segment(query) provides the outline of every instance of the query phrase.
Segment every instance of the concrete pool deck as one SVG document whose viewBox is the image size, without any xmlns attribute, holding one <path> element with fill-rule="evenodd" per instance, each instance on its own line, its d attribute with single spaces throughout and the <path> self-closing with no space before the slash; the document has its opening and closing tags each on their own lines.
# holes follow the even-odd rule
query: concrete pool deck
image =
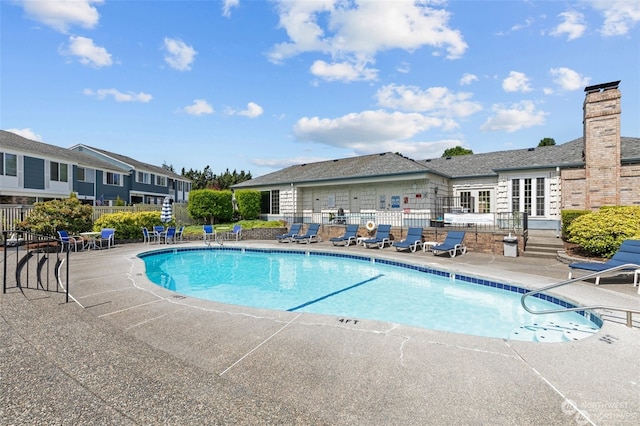
<svg viewBox="0 0 640 426">
<path fill-rule="evenodd" d="M 634 316 L 636 328 L 624 327 L 622 316 L 599 311 L 606 320 L 600 332 L 583 340 L 563 343 L 534 343 L 462 335 L 375 321 L 255 309 L 183 297 L 151 283 L 144 274 L 144 263 L 135 256 L 140 252 L 167 247 L 162 245 L 120 244 L 110 250 L 70 253 L 71 294 L 79 303 L 64 303 L 64 294 L 12 288 L 0 296 L 0 418 L 3 424 L 314 424 L 346 425 L 413 424 L 623 425 L 640 423 L 640 317 Z M 385 257 L 533 288 L 566 279 L 569 268 L 561 261 L 470 253 L 452 259 L 427 253 L 410 253 L 355 247 L 333 247 L 328 242 L 305 245 L 289 245 L 292 249 L 331 250 Z M 582 305 L 601 304 L 640 309 L 640 296 L 630 282 L 615 285 L 604 280 L 599 287 L 581 281 L 552 292 Z M 287 249 L 287 245 L 269 241 L 240 241 L 227 245 Z M 169 247 L 204 246 L 201 241 Z"/>
</svg>

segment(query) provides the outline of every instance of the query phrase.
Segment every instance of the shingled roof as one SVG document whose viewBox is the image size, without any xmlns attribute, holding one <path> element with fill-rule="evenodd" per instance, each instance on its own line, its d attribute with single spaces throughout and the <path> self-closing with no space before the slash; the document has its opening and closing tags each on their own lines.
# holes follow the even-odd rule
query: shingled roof
<svg viewBox="0 0 640 426">
<path fill-rule="evenodd" d="M 585 166 L 582 156 L 583 138 L 578 138 L 564 144 L 523 149 L 429 159 L 420 161 L 415 161 L 391 152 L 296 165 L 237 184 L 234 188 L 280 185 L 294 183 L 298 184 L 337 180 L 390 176 L 397 175 L 433 173 L 450 178 L 490 177 L 498 175 L 500 171 L 546 168 L 571 168 Z M 621 163 L 640 163 L 640 138 L 621 137 Z"/>
<path fill-rule="evenodd" d="M 156 166 L 136 160 L 130 157 L 97 148 L 82 144 L 79 144 L 71 148 L 90 149 L 127 165 L 134 169 L 140 171 L 145 171 L 160 175 L 171 177 L 173 179 L 178 179 L 185 180 L 186 178 L 162 167 Z"/>
<path fill-rule="evenodd" d="M 8 131 L 0 130 L 0 147 L 4 149 L 8 148 L 20 151 L 67 161 L 86 167 L 104 170 L 122 172 L 124 169 L 82 152 L 74 151 L 64 148 L 28 139 Z"/>
<path fill-rule="evenodd" d="M 413 174 L 425 174 L 429 171 L 427 167 L 420 163 L 391 152 L 383 153 L 296 165 L 237 184 L 233 188 L 251 187 L 271 185 L 280 185 L 294 183 L 300 184 L 336 180 L 366 178 Z"/>
</svg>

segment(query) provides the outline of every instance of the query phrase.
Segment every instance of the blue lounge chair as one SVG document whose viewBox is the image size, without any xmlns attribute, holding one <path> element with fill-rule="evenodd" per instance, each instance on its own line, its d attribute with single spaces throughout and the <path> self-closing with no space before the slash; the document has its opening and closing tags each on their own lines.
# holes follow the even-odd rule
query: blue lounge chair
<svg viewBox="0 0 640 426">
<path fill-rule="evenodd" d="M 176 228 L 174 227 L 169 227 L 164 234 L 164 241 L 166 245 L 170 242 L 175 243 L 176 241 Z"/>
<path fill-rule="evenodd" d="M 100 243 L 100 248 L 103 248 L 105 243 L 106 243 L 108 249 L 112 248 L 115 244 L 115 229 L 111 228 L 102 228 L 100 236 L 98 240 Z"/>
<path fill-rule="evenodd" d="M 82 249 L 83 245 L 83 241 L 82 237 L 78 236 L 70 236 L 67 231 L 63 230 L 59 230 L 61 231 L 57 231 L 60 240 L 61 246 L 61 251 L 62 253 L 65 249 L 70 250 L 73 245 L 74 251 L 78 251 L 78 243 Z"/>
<path fill-rule="evenodd" d="M 298 235 L 301 229 L 302 225 L 301 223 L 293 223 L 289 231 L 286 233 L 281 235 L 277 235 L 276 238 L 278 242 L 291 242 L 292 238 Z"/>
<path fill-rule="evenodd" d="M 431 249 L 434 254 L 438 254 L 442 252 L 448 252 L 451 257 L 455 257 L 458 251 L 460 251 L 460 254 L 465 254 L 467 249 L 464 243 L 465 231 L 449 231 L 443 243 L 442 244 L 434 245 Z"/>
<path fill-rule="evenodd" d="M 238 241 L 240 238 L 241 240 L 242 232 L 242 226 L 238 224 L 236 224 L 230 232 L 229 230 L 228 237 L 229 239 L 234 236 L 235 236 L 235 240 Z"/>
<path fill-rule="evenodd" d="M 175 236 L 176 241 L 178 241 L 182 242 L 183 236 L 183 234 L 185 226 L 180 226 L 177 230 Z"/>
<path fill-rule="evenodd" d="M 393 244 L 390 238 L 391 225 L 382 224 L 378 225 L 375 236 L 372 238 L 361 241 L 366 248 L 377 247 L 383 249 L 387 244 L 391 246 Z"/>
<path fill-rule="evenodd" d="M 151 231 L 147 230 L 149 229 L 145 227 L 142 228 L 143 234 L 143 243 L 146 244 L 150 244 L 152 239 L 155 240 L 156 243 L 159 242 L 159 235 L 155 230 Z"/>
<path fill-rule="evenodd" d="M 203 239 L 205 243 L 205 244 L 209 245 L 211 242 L 215 240 L 216 234 L 215 230 L 213 226 L 214 225 L 203 225 Z"/>
<path fill-rule="evenodd" d="M 309 226 L 305 234 L 292 237 L 292 242 L 300 243 L 303 242 L 308 244 L 315 241 L 319 241 L 318 232 L 321 224 L 313 223 L 309 225 Z"/>
<path fill-rule="evenodd" d="M 330 240 L 334 246 L 341 245 L 348 246 L 352 243 L 357 243 L 357 233 L 360 225 L 355 224 L 351 224 L 347 226 L 344 235 L 337 237 L 330 238 Z"/>
<path fill-rule="evenodd" d="M 422 238 L 423 228 L 419 227 L 410 227 L 404 240 L 393 244 L 397 251 L 404 250 L 411 250 L 411 252 L 416 252 L 417 248 L 422 247 Z"/>
<path fill-rule="evenodd" d="M 624 240 L 618 250 L 612 258 L 603 263 L 597 262 L 588 262 L 572 263 L 568 265 L 571 269 L 569 273 L 569 279 L 572 279 L 573 270 L 576 269 L 588 271 L 591 273 L 598 272 L 604 272 L 611 268 L 624 265 L 633 265 L 615 272 L 618 273 L 625 271 L 634 271 L 640 269 L 640 240 Z M 599 285 L 601 276 L 596 276 L 595 285 Z M 634 286 L 636 283 L 634 277 Z"/>
</svg>

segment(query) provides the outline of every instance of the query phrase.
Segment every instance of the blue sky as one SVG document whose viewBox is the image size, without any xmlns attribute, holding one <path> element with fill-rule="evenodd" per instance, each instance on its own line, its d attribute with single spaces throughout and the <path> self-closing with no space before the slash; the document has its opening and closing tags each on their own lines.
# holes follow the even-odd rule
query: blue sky
<svg viewBox="0 0 640 426">
<path fill-rule="evenodd" d="M 561 144 L 582 136 L 582 110 L 585 86 L 622 80 L 622 136 L 640 137 L 640 0 L 567 1 L 407 1 L 315 0 L 294 1 L 0 0 L 0 128 L 40 141 L 66 148 L 81 143 L 109 150 L 155 165 L 170 164 L 180 173 L 181 169 L 244 170 L 255 177 L 294 164 L 390 151 L 418 160 L 441 156 L 445 149 L 460 145 L 479 153 L 532 147 L 547 136 Z"/>
</svg>

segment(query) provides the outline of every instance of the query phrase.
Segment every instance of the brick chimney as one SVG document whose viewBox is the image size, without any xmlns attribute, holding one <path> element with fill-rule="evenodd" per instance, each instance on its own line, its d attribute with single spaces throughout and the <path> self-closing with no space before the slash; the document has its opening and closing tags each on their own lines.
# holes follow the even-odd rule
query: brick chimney
<svg viewBox="0 0 640 426">
<path fill-rule="evenodd" d="M 585 87 L 586 96 L 583 109 L 584 142 L 583 153 L 585 164 L 585 197 L 585 208 L 592 210 L 596 210 L 603 206 L 620 205 L 621 137 L 620 133 L 621 101 L 621 94 L 618 88 L 620 81 Z"/>
</svg>

